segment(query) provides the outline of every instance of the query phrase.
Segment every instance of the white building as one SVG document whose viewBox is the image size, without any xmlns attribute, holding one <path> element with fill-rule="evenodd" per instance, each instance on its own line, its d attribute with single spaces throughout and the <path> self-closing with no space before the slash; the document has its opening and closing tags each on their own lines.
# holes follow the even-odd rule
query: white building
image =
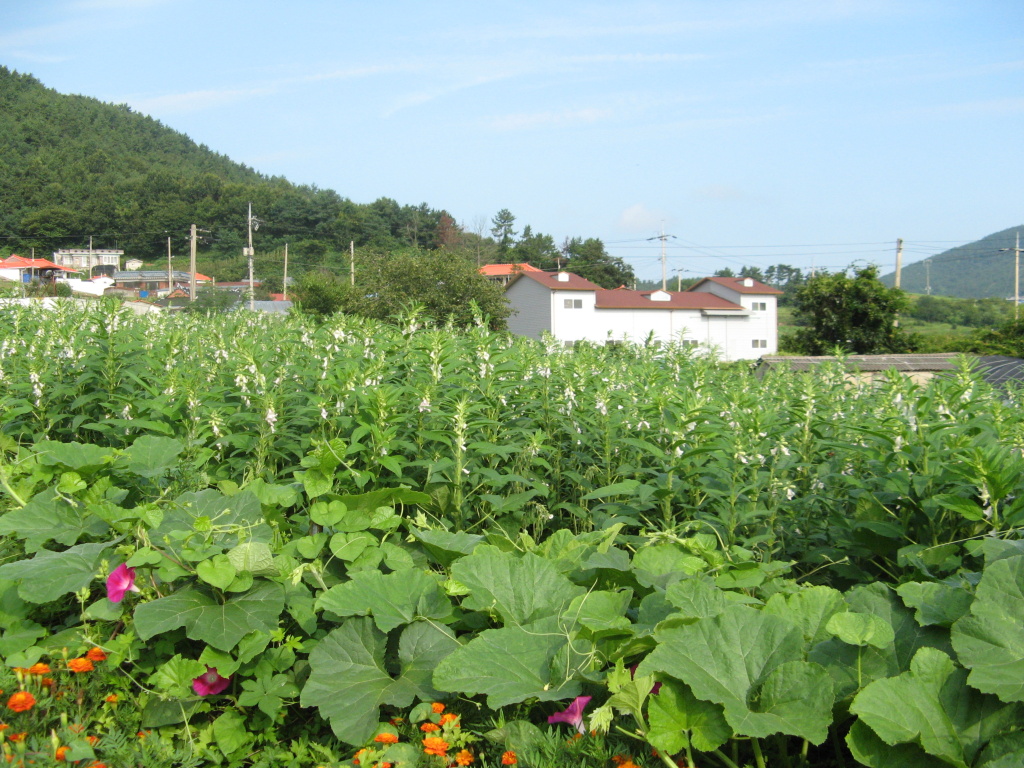
<svg viewBox="0 0 1024 768">
<path fill-rule="evenodd" d="M 777 318 L 777 297 L 782 292 L 749 278 L 706 278 L 684 292 L 634 291 L 622 288 L 607 290 L 572 273 L 521 272 L 508 286 L 505 294 L 514 312 L 507 324 L 513 333 L 539 339 L 545 331 L 567 344 L 582 340 L 598 343 L 622 341 L 643 342 L 648 339 L 663 342 L 675 341 L 714 350 L 725 360 L 757 359 L 766 354 L 776 354 L 778 347 Z"/>
<path fill-rule="evenodd" d="M 120 271 L 121 258 L 124 254 L 124 250 L 100 249 L 62 249 L 53 253 L 53 262 L 61 266 L 88 273 L 90 277 L 100 274 L 112 276 L 114 272 Z"/>
</svg>

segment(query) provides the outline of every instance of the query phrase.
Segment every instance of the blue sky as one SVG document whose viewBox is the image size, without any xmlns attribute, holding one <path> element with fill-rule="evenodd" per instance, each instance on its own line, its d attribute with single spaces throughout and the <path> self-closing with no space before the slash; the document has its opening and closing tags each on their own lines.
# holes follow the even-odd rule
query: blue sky
<svg viewBox="0 0 1024 768">
<path fill-rule="evenodd" d="M 0 64 L 35 76 L 54 90 L 125 104 L 262 173 L 335 190 L 358 203 L 383 197 L 446 209 L 468 229 L 488 228 L 494 212 L 507 207 L 522 224 L 555 237 L 600 237 L 642 277 L 661 276 L 659 230 L 675 236 L 667 247 L 669 274 L 706 274 L 724 266 L 788 264 L 836 268 L 870 261 L 890 270 L 897 237 L 905 238 L 907 262 L 1024 222 L 1024 3 L 1019 0 L 712 0 L 665 2 L 409 2 L 178 0 L 0 0 Z"/>
</svg>

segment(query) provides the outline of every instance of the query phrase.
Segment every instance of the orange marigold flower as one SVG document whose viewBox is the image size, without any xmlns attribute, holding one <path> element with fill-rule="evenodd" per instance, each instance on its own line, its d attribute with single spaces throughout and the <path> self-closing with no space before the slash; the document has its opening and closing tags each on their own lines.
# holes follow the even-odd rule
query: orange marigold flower
<svg viewBox="0 0 1024 768">
<path fill-rule="evenodd" d="M 11 734 L 7 737 L 9 741 L 17 743 L 18 742 L 23 742 L 27 736 L 27 732 L 20 732 Z"/>
<path fill-rule="evenodd" d="M 139 731 L 137 734 L 137 738 L 142 739 L 149 735 L 152 732 L 147 730 L 148 731 Z"/>
<path fill-rule="evenodd" d="M 84 732 L 85 726 L 77 723 L 74 723 L 68 726 L 69 731 L 79 734 Z"/>
<path fill-rule="evenodd" d="M 112 704 L 116 703 L 120 700 L 117 694 L 109 694 L 105 699 L 106 702 Z"/>
<path fill-rule="evenodd" d="M 444 711 L 446 704 L 439 702 L 434 702 L 431 706 L 432 712 L 436 714 L 440 714 Z"/>
<path fill-rule="evenodd" d="M 54 682 L 53 678 L 45 677 L 40 681 L 41 686 L 45 688 L 51 688 Z"/>
<path fill-rule="evenodd" d="M 422 740 L 424 747 L 424 752 L 427 754 L 436 755 L 441 757 L 445 757 L 449 747 L 449 743 L 438 737 L 428 737 Z"/>
<path fill-rule="evenodd" d="M 463 749 L 455 756 L 456 764 L 460 766 L 467 766 L 474 762 L 474 756 L 468 749 Z"/>
<path fill-rule="evenodd" d="M 32 708 L 36 704 L 36 700 L 32 693 L 25 691 L 20 691 L 13 694 L 8 700 L 7 707 L 14 712 L 24 712 Z"/>
<path fill-rule="evenodd" d="M 515 751 L 510 750 L 503 753 L 501 760 L 501 765 L 515 765 L 518 763 Z"/>
<path fill-rule="evenodd" d="M 359 757 L 368 750 L 365 747 L 356 752 L 352 759 L 353 765 L 360 765 Z"/>
<path fill-rule="evenodd" d="M 29 674 L 38 675 L 45 675 L 50 673 L 51 669 L 49 665 L 41 662 L 35 664 L 27 670 Z"/>
<path fill-rule="evenodd" d="M 440 725 L 444 726 L 450 723 L 454 723 L 457 728 L 458 726 L 459 715 L 452 713 L 445 713 L 440 719 Z"/>
<path fill-rule="evenodd" d="M 86 768 L 107 768 L 106 764 L 101 762 L 95 762 L 91 764 Z"/>
<path fill-rule="evenodd" d="M 420 725 L 420 730 L 427 733 L 434 732 L 440 730 L 440 726 L 432 722 L 427 722 Z"/>
<path fill-rule="evenodd" d="M 10 727 L 8 724 L 0 723 L 0 732 L 9 728 Z"/>
<path fill-rule="evenodd" d="M 86 654 L 87 658 L 92 661 L 99 662 L 103 661 L 107 658 L 107 654 L 99 647 L 91 647 Z"/>
<path fill-rule="evenodd" d="M 383 762 L 381 763 L 375 764 L 376 768 L 392 768 L 393 763 L 387 762 Z"/>
<path fill-rule="evenodd" d="M 86 736 L 86 741 L 91 745 L 89 746 L 94 746 L 100 741 L 100 737 L 93 735 Z"/>
<path fill-rule="evenodd" d="M 66 753 L 71 749 L 67 746 L 58 747 L 55 753 L 55 759 L 58 761 L 66 761 Z"/>
<path fill-rule="evenodd" d="M 374 738 L 374 742 L 385 744 L 393 744 L 399 742 L 399 737 L 395 734 L 388 732 L 383 732 L 378 734 Z"/>
<path fill-rule="evenodd" d="M 90 659 L 82 657 L 79 657 L 68 660 L 67 665 L 69 670 L 77 674 L 94 671 L 94 667 Z"/>
</svg>

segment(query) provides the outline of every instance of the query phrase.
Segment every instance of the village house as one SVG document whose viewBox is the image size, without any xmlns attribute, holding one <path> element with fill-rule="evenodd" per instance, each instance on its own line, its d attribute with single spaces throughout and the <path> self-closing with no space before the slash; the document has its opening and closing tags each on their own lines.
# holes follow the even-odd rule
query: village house
<svg viewBox="0 0 1024 768">
<path fill-rule="evenodd" d="M 658 341 L 680 343 L 714 351 L 725 360 L 757 359 L 778 350 L 777 301 L 780 291 L 750 278 L 711 277 L 703 279 L 686 291 L 605 289 L 577 275 L 566 272 L 553 273 L 522 270 L 510 280 L 505 294 L 514 313 L 507 323 L 513 333 L 539 340 L 545 332 L 567 345 L 580 341 L 602 343 Z"/>
<path fill-rule="evenodd" d="M 87 273 L 89 277 L 100 275 L 111 277 L 119 270 L 124 251 L 115 249 L 93 249 L 62 249 L 54 252 L 52 261 L 61 266 L 80 272 Z"/>
<path fill-rule="evenodd" d="M 511 280 L 521 272 L 543 272 L 538 268 L 533 266 L 528 263 L 513 263 L 509 264 L 491 264 L 480 267 L 478 272 L 490 281 L 499 283 L 504 286 L 508 285 Z"/>
</svg>

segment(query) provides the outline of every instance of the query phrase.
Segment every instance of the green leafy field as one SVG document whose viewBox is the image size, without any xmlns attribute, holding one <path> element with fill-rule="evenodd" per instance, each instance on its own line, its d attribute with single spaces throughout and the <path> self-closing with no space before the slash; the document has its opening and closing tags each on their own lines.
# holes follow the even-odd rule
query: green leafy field
<svg viewBox="0 0 1024 768">
<path fill-rule="evenodd" d="M 476 329 L 426 328 L 413 311 L 395 327 L 340 316 L 319 327 L 297 318 L 132 316 L 110 303 L 88 309 L 6 310 L 0 336 L 3 513 L 0 517 L 0 688 L 4 689 L 3 750 L 14 764 L 139 766 L 497 766 L 945 766 L 1006 768 L 1024 763 L 1024 549 L 1018 537 L 1024 514 L 1024 429 L 1017 392 L 993 391 L 964 370 L 921 388 L 895 375 L 875 385 L 848 381 L 839 368 L 754 379 L 749 370 L 662 347 L 549 347 Z"/>
</svg>

